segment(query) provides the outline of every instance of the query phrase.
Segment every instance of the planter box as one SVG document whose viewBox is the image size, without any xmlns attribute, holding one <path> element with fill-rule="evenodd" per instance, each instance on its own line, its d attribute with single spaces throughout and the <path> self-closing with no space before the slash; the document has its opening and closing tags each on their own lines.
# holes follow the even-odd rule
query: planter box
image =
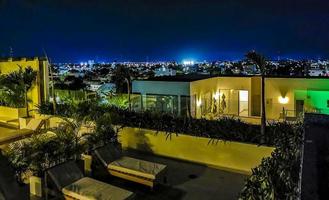
<svg viewBox="0 0 329 200">
<path fill-rule="evenodd" d="M 1 118 L 16 119 L 23 117 L 27 117 L 26 108 L 14 108 L 10 107 L 0 106 L 0 116 Z"/>
<path fill-rule="evenodd" d="M 19 118 L 19 128 L 22 129 L 26 128 L 28 123 L 29 123 L 32 118 Z"/>
<path fill-rule="evenodd" d="M 164 132 L 159 132 L 156 135 L 156 131 L 136 128 L 124 128 L 119 135 L 119 140 L 121 143 L 123 148 L 128 149 L 132 149 L 149 152 L 158 155 L 203 164 L 212 167 L 225 170 L 232 171 L 244 174 L 251 174 L 251 169 L 257 166 L 261 163 L 262 158 L 271 156 L 271 154 L 274 149 L 273 147 L 259 146 L 250 144 L 235 142 L 226 142 L 219 140 L 211 143 L 209 138 L 196 137 L 182 134 L 176 136 L 174 133 L 171 139 L 166 139 L 166 136 Z"/>
<path fill-rule="evenodd" d="M 40 177 L 32 176 L 29 178 L 30 190 L 30 194 L 31 194 L 38 197 L 42 197 L 42 181 Z"/>
</svg>

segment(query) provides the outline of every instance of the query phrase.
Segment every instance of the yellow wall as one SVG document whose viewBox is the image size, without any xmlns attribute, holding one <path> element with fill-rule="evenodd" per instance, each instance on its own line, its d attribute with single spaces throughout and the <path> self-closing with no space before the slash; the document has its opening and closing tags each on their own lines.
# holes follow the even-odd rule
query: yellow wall
<svg viewBox="0 0 329 200">
<path fill-rule="evenodd" d="M 196 101 L 200 101 L 202 96 L 210 92 L 211 95 L 213 95 L 219 90 L 248 90 L 249 92 L 249 103 L 250 103 L 250 99 L 251 95 L 250 96 L 251 86 L 251 78 L 249 77 L 216 77 L 214 78 L 204 79 L 202 80 L 191 82 L 190 89 L 190 94 L 193 99 L 195 94 L 196 96 Z M 199 106 L 197 106 L 196 109 L 196 116 L 197 118 L 201 117 L 201 110 Z M 191 105 L 191 108 L 195 110 L 194 105 Z"/>
<path fill-rule="evenodd" d="M 4 118 L 9 120 L 14 119 L 18 119 L 20 117 L 25 117 L 26 115 L 26 109 L 24 108 L 12 108 L 1 106 L 0 107 L 0 118 L 6 117 Z"/>
<path fill-rule="evenodd" d="M 279 119 L 283 109 L 288 110 L 292 113 L 296 110 L 295 101 L 296 100 L 295 93 L 298 90 L 329 91 L 329 79 L 311 78 L 265 78 L 266 114 L 268 119 Z M 260 99 L 261 97 L 261 80 L 259 76 L 252 77 L 218 77 L 201 80 L 192 82 L 190 92 L 192 99 L 194 94 L 199 100 L 202 96 L 209 92 L 213 94 L 217 91 L 222 89 L 244 90 L 248 90 L 249 94 L 249 116 L 258 116 L 254 113 L 260 113 L 261 105 Z M 201 118 L 201 112 L 199 107 L 192 104 L 191 107 L 193 110 L 196 106 L 196 117 Z M 287 104 L 283 104 L 279 102 L 279 97 L 287 97 L 289 100 Z M 254 118 L 253 121 L 257 122 L 260 119 Z M 305 97 L 300 97 L 305 100 L 307 97 L 305 92 Z M 243 118 L 248 121 L 248 118 Z"/>
<path fill-rule="evenodd" d="M 7 74 L 17 70 L 19 70 L 20 65 L 23 69 L 30 66 L 33 70 L 37 71 L 37 77 L 35 82 L 32 87 L 28 93 L 28 98 L 32 100 L 32 101 L 29 105 L 29 109 L 31 110 L 36 108 L 35 105 L 40 104 L 42 100 L 46 100 L 48 97 L 49 92 L 49 88 L 48 83 L 49 83 L 48 72 L 48 62 L 46 61 L 40 60 L 40 59 L 36 57 L 37 58 L 29 59 L 23 58 L 15 60 L 14 58 L 14 60 L 10 58 L 9 59 L 4 61 L 2 59 L 0 62 L 0 72 L 3 74 Z M 41 95 L 41 85 L 42 85 L 46 86 L 42 88 L 44 96 Z"/>
<path fill-rule="evenodd" d="M 315 79 L 307 78 L 266 78 L 265 85 L 266 83 L 266 92 L 265 90 L 267 102 L 266 108 L 267 114 L 266 114 L 268 118 L 276 119 L 280 117 L 280 113 L 284 107 L 286 111 L 287 110 L 295 110 L 295 90 L 310 90 L 329 91 L 329 79 L 325 79 L 313 78 Z M 279 96 L 290 98 L 287 104 L 279 104 Z"/>
<path fill-rule="evenodd" d="M 247 174 L 251 174 L 251 169 L 259 165 L 262 158 L 270 156 L 274 148 L 234 142 L 228 142 L 218 141 L 218 143 L 209 143 L 209 138 L 194 137 L 192 136 L 180 134 L 177 137 L 174 133 L 171 139 L 166 140 L 166 136 L 164 132 L 160 132 L 156 135 L 156 131 L 136 128 L 124 128 L 120 133 L 119 141 L 122 143 L 123 148 L 129 148 L 151 152 L 158 155 L 194 162 L 221 169 Z"/>
</svg>

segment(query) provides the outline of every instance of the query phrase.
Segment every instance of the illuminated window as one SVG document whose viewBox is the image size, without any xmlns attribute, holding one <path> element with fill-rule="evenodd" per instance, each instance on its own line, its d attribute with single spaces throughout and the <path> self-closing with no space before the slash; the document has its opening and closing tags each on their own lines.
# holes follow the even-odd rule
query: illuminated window
<svg viewBox="0 0 329 200">
<path fill-rule="evenodd" d="M 249 111 L 248 96 L 248 91 L 244 90 L 240 90 L 239 93 L 239 116 L 247 116 L 249 115 Z"/>
</svg>

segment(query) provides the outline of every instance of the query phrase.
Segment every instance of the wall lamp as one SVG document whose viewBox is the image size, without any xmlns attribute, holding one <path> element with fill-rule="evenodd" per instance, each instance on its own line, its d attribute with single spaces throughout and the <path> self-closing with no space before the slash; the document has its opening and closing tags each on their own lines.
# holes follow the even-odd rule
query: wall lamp
<svg viewBox="0 0 329 200">
<path fill-rule="evenodd" d="M 280 96 L 278 99 L 279 103 L 282 104 L 287 104 L 289 102 L 289 98 L 288 97 L 284 97 Z"/>
<path fill-rule="evenodd" d="M 200 107 L 202 103 L 201 100 L 197 100 L 196 103 L 197 106 Z"/>
</svg>

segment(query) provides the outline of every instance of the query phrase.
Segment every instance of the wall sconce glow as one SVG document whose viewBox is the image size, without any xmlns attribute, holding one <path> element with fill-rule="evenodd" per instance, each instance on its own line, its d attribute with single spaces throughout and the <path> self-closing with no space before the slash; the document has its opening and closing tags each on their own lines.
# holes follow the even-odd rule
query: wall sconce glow
<svg viewBox="0 0 329 200">
<path fill-rule="evenodd" d="M 215 100 L 218 100 L 221 95 L 220 92 L 217 91 L 213 96 Z"/>
<path fill-rule="evenodd" d="M 279 102 L 279 103 L 283 104 L 287 104 L 289 102 L 289 98 L 287 97 L 281 97 L 281 96 L 278 98 Z"/>
<path fill-rule="evenodd" d="M 199 108 L 200 107 L 202 103 L 201 100 L 197 100 L 196 104 Z"/>
</svg>

